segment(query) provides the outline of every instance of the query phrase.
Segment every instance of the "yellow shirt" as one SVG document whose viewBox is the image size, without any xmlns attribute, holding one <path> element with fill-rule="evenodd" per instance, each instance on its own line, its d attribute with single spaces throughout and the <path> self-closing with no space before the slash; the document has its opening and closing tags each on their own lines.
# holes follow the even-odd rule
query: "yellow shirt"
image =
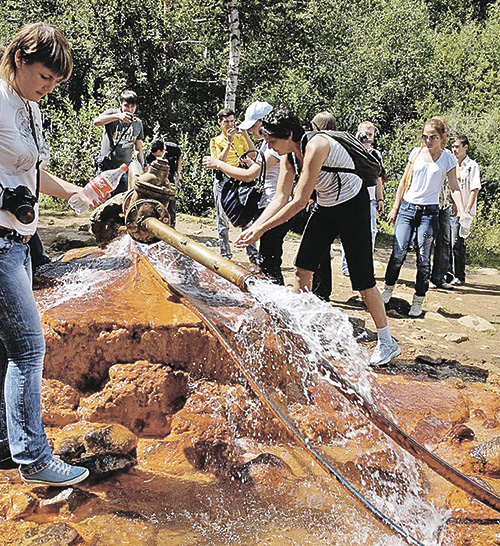
<svg viewBox="0 0 500 546">
<path fill-rule="evenodd" d="M 229 150 L 224 163 L 234 166 L 238 166 L 238 158 L 249 149 L 249 147 L 246 138 L 240 134 L 235 134 L 233 141 L 229 148 Z M 227 138 L 222 133 L 210 140 L 210 153 L 213 158 L 218 158 L 221 153 L 226 146 L 228 142 Z"/>
</svg>

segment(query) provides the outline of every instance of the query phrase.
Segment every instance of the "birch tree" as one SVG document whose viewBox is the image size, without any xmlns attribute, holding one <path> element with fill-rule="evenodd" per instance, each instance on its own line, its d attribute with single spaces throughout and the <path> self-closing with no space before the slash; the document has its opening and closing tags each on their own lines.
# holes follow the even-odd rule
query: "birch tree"
<svg viewBox="0 0 500 546">
<path fill-rule="evenodd" d="M 228 0 L 227 4 L 229 23 L 229 59 L 225 98 L 225 106 L 234 110 L 236 101 L 236 91 L 238 83 L 240 56 L 240 21 L 238 7 L 238 0 Z"/>
</svg>

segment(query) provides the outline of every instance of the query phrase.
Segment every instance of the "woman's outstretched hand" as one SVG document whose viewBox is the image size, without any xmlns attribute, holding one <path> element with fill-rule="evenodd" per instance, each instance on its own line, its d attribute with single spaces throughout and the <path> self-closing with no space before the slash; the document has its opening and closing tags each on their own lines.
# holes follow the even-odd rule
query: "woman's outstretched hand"
<svg viewBox="0 0 500 546">
<path fill-rule="evenodd" d="M 237 239 L 234 243 L 236 247 L 241 248 L 246 247 L 258 240 L 262 234 L 262 230 L 257 227 L 250 226 L 250 227 L 243 231 L 241 233 Z"/>
<path fill-rule="evenodd" d="M 202 164 L 204 168 L 209 169 L 218 169 L 218 164 L 219 160 L 210 156 L 204 156 L 202 160 Z"/>
</svg>

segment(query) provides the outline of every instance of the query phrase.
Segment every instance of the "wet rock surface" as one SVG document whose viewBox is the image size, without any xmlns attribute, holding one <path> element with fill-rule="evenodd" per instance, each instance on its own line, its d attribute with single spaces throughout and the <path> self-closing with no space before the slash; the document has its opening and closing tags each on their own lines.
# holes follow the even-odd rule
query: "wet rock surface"
<svg viewBox="0 0 500 546">
<path fill-rule="evenodd" d="M 78 411 L 78 415 L 81 419 L 89 421 L 121 423 L 137 434 L 150 435 L 168 435 L 171 429 L 171 421 L 173 414 L 184 405 L 187 396 L 188 386 L 188 374 L 180 370 L 173 370 L 168 366 L 160 364 L 152 364 L 146 361 L 139 361 L 133 364 L 114 365 L 109 370 L 109 380 L 99 392 L 85 398 L 81 401 Z"/>
<path fill-rule="evenodd" d="M 44 390 L 44 418 L 54 450 L 66 459 L 90 466 L 93 479 L 63 490 L 23 485 L 16 471 L 0 471 L 0 535 L 14 544 L 125 544 L 133 537 L 133 544 L 214 545 L 213 537 L 204 536 L 207 527 L 216 527 L 228 518 L 234 522 L 247 510 L 257 510 L 245 523 L 267 544 L 330 544 L 338 541 L 313 530 L 327 513 L 325 529 L 332 529 L 330 483 L 323 488 L 312 485 L 292 441 L 262 407 L 246 384 L 236 384 L 232 363 L 196 316 L 182 307 L 157 279 L 143 269 L 118 281 L 112 297 L 102 293 L 76 303 L 66 302 L 44 314 L 44 322 L 49 342 Z M 405 349 L 400 364 L 375 374 L 377 406 L 390 413 L 404 430 L 467 473 L 483 477 L 488 486 L 500 491 L 497 481 L 500 398 L 498 386 L 487 373 L 449 364 L 440 351 L 430 352 L 428 348 L 418 353 L 429 358 L 417 359 L 417 352 Z M 362 413 L 349 411 L 342 396 L 327 382 L 318 381 L 306 397 L 295 396 L 289 410 L 301 432 L 315 445 L 324 445 L 330 458 L 359 486 L 398 496 L 404 492 L 407 475 L 384 446 L 385 438 L 373 430 Z M 433 475 L 423 467 L 418 476 L 422 496 L 438 505 L 453 509 L 455 518 L 476 518 L 482 524 L 450 522 L 443 531 L 444 545 L 492 545 L 498 525 L 485 525 L 483 520 L 496 514 L 442 481 L 436 484 Z M 297 527 L 282 532 L 266 510 L 269 504 L 289 517 L 295 506 Z M 250 538 L 244 543 L 245 530 L 242 526 L 233 543 L 254 544 Z M 283 385 L 288 377 L 271 378 L 274 385 Z M 280 366 L 276 373 L 286 375 L 286 367 Z M 324 472 L 316 469 L 318 480 L 324 479 Z M 125 287 L 138 286 L 137 293 Z M 227 530 L 221 543 L 233 532 Z M 438 379 L 436 371 L 445 370 Z"/>
</svg>

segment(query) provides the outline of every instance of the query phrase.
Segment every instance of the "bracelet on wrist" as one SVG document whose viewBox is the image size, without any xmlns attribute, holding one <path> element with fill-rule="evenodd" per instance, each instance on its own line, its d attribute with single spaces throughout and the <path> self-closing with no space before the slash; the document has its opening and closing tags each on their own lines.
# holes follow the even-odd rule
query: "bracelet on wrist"
<svg viewBox="0 0 500 546">
<path fill-rule="evenodd" d="M 377 203 L 380 202 L 384 203 L 384 199 L 377 199 Z"/>
</svg>

